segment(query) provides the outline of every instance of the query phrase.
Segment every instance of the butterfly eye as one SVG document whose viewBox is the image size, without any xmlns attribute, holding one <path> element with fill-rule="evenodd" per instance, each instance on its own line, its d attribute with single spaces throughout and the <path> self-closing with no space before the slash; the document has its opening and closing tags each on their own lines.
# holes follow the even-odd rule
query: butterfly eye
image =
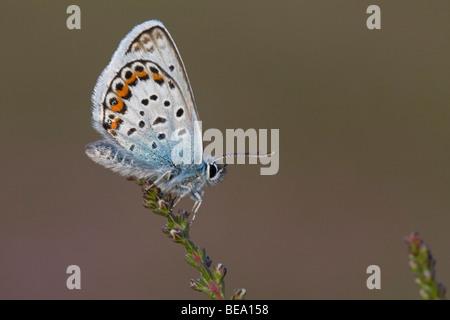
<svg viewBox="0 0 450 320">
<path fill-rule="evenodd" d="M 213 185 L 214 185 L 220 182 L 225 178 L 226 172 L 226 165 L 218 165 L 215 161 L 211 163 L 207 164 L 207 180 L 208 184 Z"/>
<path fill-rule="evenodd" d="M 211 179 L 215 177 L 217 173 L 218 169 L 216 164 L 214 163 L 213 163 L 209 165 L 209 178 Z"/>
</svg>

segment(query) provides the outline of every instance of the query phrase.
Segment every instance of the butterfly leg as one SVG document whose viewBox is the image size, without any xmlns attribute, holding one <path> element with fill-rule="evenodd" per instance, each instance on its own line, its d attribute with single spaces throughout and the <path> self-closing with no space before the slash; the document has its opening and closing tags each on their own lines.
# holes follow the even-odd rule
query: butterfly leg
<svg viewBox="0 0 450 320">
<path fill-rule="evenodd" d="M 167 171 L 158 178 L 158 179 L 151 183 L 152 184 L 145 189 L 148 190 L 155 186 L 157 187 L 157 185 L 161 180 L 167 176 L 170 177 L 170 175 L 172 171 L 173 170 L 169 170 Z"/>
<path fill-rule="evenodd" d="M 190 189 L 188 189 L 188 188 L 184 186 L 179 186 L 183 188 L 183 187 L 186 188 L 186 191 L 181 194 L 175 201 L 172 207 L 175 207 L 179 201 L 187 195 L 190 191 Z"/>
<path fill-rule="evenodd" d="M 192 214 L 192 218 L 190 222 L 191 225 L 195 219 L 196 213 L 198 210 L 202 202 L 202 198 L 200 193 L 196 191 L 192 191 L 192 186 L 188 185 L 181 185 L 178 187 L 185 189 L 185 190 L 174 203 L 173 207 L 183 198 L 190 192 L 192 192 L 192 196 L 195 202 L 193 207 L 190 213 Z"/>
<path fill-rule="evenodd" d="M 196 200 L 193 207 L 191 213 L 192 211 L 193 215 L 190 224 L 192 224 L 195 219 L 196 215 L 196 213 L 198 210 L 202 202 L 202 198 L 200 194 L 197 192 L 193 192 L 193 196 L 194 196 Z"/>
</svg>

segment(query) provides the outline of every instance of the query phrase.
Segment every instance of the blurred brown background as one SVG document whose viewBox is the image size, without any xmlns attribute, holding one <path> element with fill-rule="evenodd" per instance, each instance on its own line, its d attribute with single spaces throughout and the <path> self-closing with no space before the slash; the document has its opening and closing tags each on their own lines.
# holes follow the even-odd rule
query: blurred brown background
<svg viewBox="0 0 450 320">
<path fill-rule="evenodd" d="M 171 242 L 161 231 L 164 219 L 143 208 L 140 187 L 90 161 L 84 153 L 84 146 L 100 137 L 91 126 L 91 94 L 98 76 L 110 59 L 122 38 L 136 25 L 152 18 L 162 20 L 173 36 L 187 68 L 204 128 L 280 128 L 280 172 L 274 176 L 259 176 L 259 165 L 233 165 L 225 182 L 207 190 L 191 234 L 194 242 L 206 248 L 214 264 L 221 262 L 229 269 L 226 278 L 227 296 L 237 287 L 247 288 L 247 299 L 416 299 L 420 297 L 407 263 L 407 250 L 402 238 L 416 229 L 426 239 L 437 259 L 437 279 L 450 287 L 450 192 L 449 24 L 450 1 L 226 1 L 2 1 L 0 10 L 2 37 L 0 86 L 1 90 L 0 299 L 202 299 L 206 297 L 189 289 L 189 280 L 199 274 L 184 262 L 184 248 Z M 371 31 L 366 28 L 366 9 L 372 3 L 382 7 L 382 30 Z M 66 289 L 66 268 L 73 263 L 81 267 L 82 290 Z M 80 5 L 82 30 L 66 29 L 66 8 L 71 4 Z M 381 266 L 381 290 L 366 289 L 366 267 L 373 264 Z M 189 209 L 193 202 L 186 200 L 182 206 Z"/>
</svg>

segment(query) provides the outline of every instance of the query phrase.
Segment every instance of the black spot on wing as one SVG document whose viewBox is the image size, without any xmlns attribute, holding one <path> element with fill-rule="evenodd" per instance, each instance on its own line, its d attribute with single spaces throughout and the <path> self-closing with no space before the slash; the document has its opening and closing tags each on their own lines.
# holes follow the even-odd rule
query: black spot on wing
<svg viewBox="0 0 450 320">
<path fill-rule="evenodd" d="M 153 125 L 156 125 L 162 123 L 164 123 L 168 120 L 162 117 L 158 117 L 153 123 Z"/>
<path fill-rule="evenodd" d="M 151 72 L 155 74 L 159 74 L 159 70 L 156 68 L 152 66 L 151 65 L 150 70 Z"/>
</svg>

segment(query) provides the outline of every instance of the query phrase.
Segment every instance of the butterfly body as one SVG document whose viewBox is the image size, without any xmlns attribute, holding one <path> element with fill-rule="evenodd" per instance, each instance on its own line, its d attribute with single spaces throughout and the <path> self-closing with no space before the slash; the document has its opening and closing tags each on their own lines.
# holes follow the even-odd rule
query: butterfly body
<svg viewBox="0 0 450 320">
<path fill-rule="evenodd" d="M 202 150 L 201 128 L 198 124 L 198 115 L 189 80 L 179 53 L 169 33 L 162 23 L 156 20 L 151 20 L 136 27 L 123 39 L 108 65 L 98 79 L 92 98 L 93 127 L 103 135 L 104 139 L 89 144 L 86 148 L 87 155 L 94 161 L 122 175 L 151 181 L 164 192 L 170 192 L 182 198 L 189 193 L 196 202 L 197 208 L 202 199 L 204 185 L 219 183 L 224 178 L 225 167 L 217 164 L 208 157 L 203 157 Z M 174 154 L 182 157 L 182 152 L 175 152 L 181 141 L 189 141 L 187 161 L 181 162 L 174 160 Z"/>
</svg>

